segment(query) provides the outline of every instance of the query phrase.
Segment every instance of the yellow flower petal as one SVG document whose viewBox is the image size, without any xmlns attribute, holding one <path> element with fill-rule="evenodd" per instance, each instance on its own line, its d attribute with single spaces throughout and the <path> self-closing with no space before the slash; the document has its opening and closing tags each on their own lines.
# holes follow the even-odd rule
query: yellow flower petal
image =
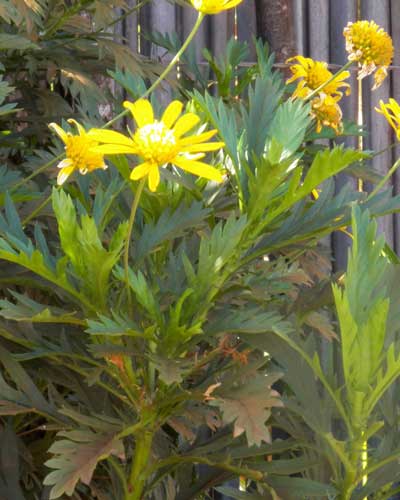
<svg viewBox="0 0 400 500">
<path fill-rule="evenodd" d="M 380 108 L 375 108 L 377 112 L 385 116 L 389 124 L 394 130 L 396 134 L 398 140 L 400 140 L 400 107 L 396 100 L 391 97 L 386 105 L 381 99 L 379 103 Z"/>
<path fill-rule="evenodd" d="M 152 166 L 149 172 L 148 183 L 150 191 L 155 192 L 157 188 L 160 181 L 160 175 L 158 166 Z"/>
<path fill-rule="evenodd" d="M 181 157 L 176 157 L 172 163 L 186 171 L 197 176 L 212 180 L 218 182 L 222 182 L 223 179 L 221 173 L 215 168 L 209 165 L 202 162 L 192 160 Z"/>
<path fill-rule="evenodd" d="M 48 125 L 50 129 L 51 129 L 58 134 L 57 135 L 61 138 L 64 143 L 66 143 L 68 139 L 68 135 L 60 126 L 53 122 Z"/>
<path fill-rule="evenodd" d="M 133 180 L 138 180 L 145 176 L 149 174 L 150 169 L 152 168 L 152 164 L 148 163 L 150 162 L 146 162 L 136 166 L 132 171 L 130 177 Z"/>
<path fill-rule="evenodd" d="M 191 0 L 193 7 L 200 12 L 204 14 L 217 14 L 221 12 L 233 8 L 239 4 L 244 0 Z"/>
<path fill-rule="evenodd" d="M 166 127 L 171 128 L 181 114 L 183 108 L 183 104 L 179 101 L 175 100 L 170 103 L 166 109 L 163 115 L 161 120 L 164 124 Z"/>
<path fill-rule="evenodd" d="M 128 109 L 131 113 L 136 122 L 138 127 L 142 127 L 153 122 L 154 122 L 154 115 L 152 106 L 150 102 L 146 99 L 140 99 L 132 103 L 126 100 L 123 104 L 124 107 Z"/>
<path fill-rule="evenodd" d="M 74 119 L 69 119 L 66 121 L 70 124 L 72 124 L 77 128 L 79 135 L 84 135 L 86 132 L 84 128 Z"/>
<path fill-rule="evenodd" d="M 193 153 L 200 152 L 213 151 L 217 150 L 221 148 L 225 145 L 223 142 L 215 142 L 211 143 L 205 143 L 188 145 L 179 149 L 183 152 L 188 152 Z"/>
<path fill-rule="evenodd" d="M 204 142 L 208 140 L 214 136 L 217 132 L 217 130 L 215 129 L 200 134 L 182 138 L 179 141 L 179 145 L 182 146 Z"/>
<path fill-rule="evenodd" d="M 60 185 L 64 184 L 64 183 L 67 179 L 74 171 L 75 169 L 73 165 L 67 167 L 65 167 L 61 169 L 57 177 L 57 184 Z"/>
<path fill-rule="evenodd" d="M 100 145 L 94 146 L 90 148 L 90 151 L 94 153 L 113 155 L 120 154 L 137 154 L 137 149 L 133 145 L 129 146 L 117 144 L 104 144 Z"/>
<path fill-rule="evenodd" d="M 110 144 L 116 144 L 128 146 L 133 147 L 133 143 L 132 139 L 126 136 L 121 133 L 115 131 L 100 129 L 95 129 L 88 130 L 87 136 L 98 142 Z"/>
<path fill-rule="evenodd" d="M 68 158 L 65 158 L 57 164 L 57 168 L 61 169 L 64 168 L 68 167 L 73 164 L 72 160 Z"/>
<path fill-rule="evenodd" d="M 187 113 L 180 118 L 179 118 L 173 130 L 176 137 L 179 138 L 194 127 L 196 125 L 200 122 L 200 117 L 193 113 Z"/>
</svg>

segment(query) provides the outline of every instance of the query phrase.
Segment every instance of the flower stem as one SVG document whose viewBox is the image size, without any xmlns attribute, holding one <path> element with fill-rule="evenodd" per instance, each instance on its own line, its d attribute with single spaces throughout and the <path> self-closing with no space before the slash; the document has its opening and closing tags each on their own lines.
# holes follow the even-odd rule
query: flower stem
<svg viewBox="0 0 400 500">
<path fill-rule="evenodd" d="M 11 189 L 13 190 L 17 189 L 22 186 L 29 182 L 31 179 L 43 172 L 57 161 L 61 159 L 64 155 L 65 154 L 60 154 L 45 164 L 36 169 L 32 174 L 13 185 Z"/>
<path fill-rule="evenodd" d="M 146 181 L 146 177 L 141 179 L 141 180 L 136 191 L 134 199 L 132 204 L 130 216 L 128 225 L 128 229 L 124 252 L 124 266 L 126 285 L 128 300 L 129 308 L 131 305 L 131 300 L 129 282 L 129 254 L 130 242 L 132 234 L 135 217 L 138 206 L 143 189 Z"/>
<path fill-rule="evenodd" d="M 36 207 L 22 222 L 23 227 L 24 226 L 29 222 L 37 215 L 38 215 L 45 206 L 50 202 L 52 198 L 52 194 L 51 194 L 45 198 L 45 200 Z"/>
<path fill-rule="evenodd" d="M 137 437 L 134 459 L 128 483 L 128 493 L 125 500 L 141 500 L 143 491 L 146 481 L 145 470 L 148 466 L 151 450 L 153 438 L 153 432 L 149 430 L 145 430 L 142 434 Z"/>
<path fill-rule="evenodd" d="M 368 201 L 377 194 L 380 190 L 386 183 L 398 168 L 400 165 L 400 157 L 394 164 L 384 177 L 377 185 L 373 191 L 368 195 L 367 201 Z"/>
<path fill-rule="evenodd" d="M 165 78 L 170 72 L 178 61 L 196 34 L 205 16 L 203 13 L 199 12 L 197 19 L 191 31 L 183 44 L 179 50 L 162 73 L 146 91 L 140 98 L 147 98 Z M 123 117 L 129 113 L 129 110 L 124 110 L 109 121 L 101 128 L 107 128 Z"/>
<path fill-rule="evenodd" d="M 353 63 L 353 61 L 349 61 L 341 68 L 329 79 L 318 87 L 307 96 L 304 100 L 304 101 L 308 101 L 310 100 L 320 93 L 324 88 L 337 79 L 338 76 L 349 68 Z"/>
</svg>

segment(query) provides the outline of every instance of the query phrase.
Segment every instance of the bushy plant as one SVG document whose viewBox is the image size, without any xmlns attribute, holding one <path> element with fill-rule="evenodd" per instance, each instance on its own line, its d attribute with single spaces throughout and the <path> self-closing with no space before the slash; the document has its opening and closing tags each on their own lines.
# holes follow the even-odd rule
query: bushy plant
<svg viewBox="0 0 400 500">
<path fill-rule="evenodd" d="M 330 76 L 294 99 L 263 44 L 257 43 L 257 63 L 249 69 L 235 69 L 246 49 L 231 41 L 225 61 L 208 56 L 218 80 L 219 95 L 212 95 L 199 79 L 196 90 L 187 83 L 199 70 L 189 58 L 183 88 L 186 102 L 174 101 L 163 111 L 152 92 L 161 79 L 148 88 L 138 75 L 119 70 L 112 74 L 134 101 L 100 129 L 74 122 L 50 125 L 66 146 L 47 152 L 45 167 L 58 163 L 60 173 L 51 193 L 52 211 L 43 212 L 43 204 L 21 222 L 19 201 L 6 193 L 4 213 L 0 218 L 0 258 L 6 265 L 4 297 L 1 301 L 0 388 L 1 437 L 9 451 L 0 455 L 0 493 L 6 498 L 171 499 L 203 498 L 214 486 L 236 498 L 358 498 L 390 488 L 396 477 L 389 475 L 395 462 L 396 438 L 387 439 L 387 430 L 396 428 L 395 381 L 398 373 L 395 300 L 389 300 L 396 277 L 382 240 L 375 241 L 374 218 L 400 209 L 400 199 L 388 191 L 356 192 L 348 185 L 335 193 L 333 176 L 356 164 L 359 171 L 371 154 L 337 145 L 314 145 L 313 139 L 360 132 L 356 126 L 342 124 L 339 103 L 342 94 Z M 335 230 L 347 230 L 353 217 L 355 242 L 346 279 L 333 286 L 342 342 L 332 321 L 329 262 L 318 242 Z M 199 12 L 198 27 L 204 15 L 235 5 L 238 1 L 192 0 Z M 129 111 L 134 119 L 127 134 L 109 128 Z M 247 492 L 229 489 L 223 484 L 232 477 L 240 479 Z M 187 46 L 187 40 L 161 75 L 162 80 Z M 284 429 L 288 439 L 275 439 L 275 430 Z M 239 70 L 243 81 L 239 91 L 234 83 Z M 338 350 L 340 363 L 333 369 L 333 352 Z M 322 92 L 333 81 L 333 95 Z"/>
</svg>

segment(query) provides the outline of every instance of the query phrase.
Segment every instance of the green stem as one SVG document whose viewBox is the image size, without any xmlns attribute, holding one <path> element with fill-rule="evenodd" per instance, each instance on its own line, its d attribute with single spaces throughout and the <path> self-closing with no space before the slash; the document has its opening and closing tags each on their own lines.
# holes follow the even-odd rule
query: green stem
<svg viewBox="0 0 400 500">
<path fill-rule="evenodd" d="M 29 222 L 37 215 L 38 215 L 45 206 L 51 201 L 52 195 L 51 193 L 46 199 L 33 210 L 22 222 L 22 226 L 24 226 Z"/>
<path fill-rule="evenodd" d="M 366 201 L 368 201 L 375 196 L 386 183 L 398 168 L 400 165 L 400 157 L 394 164 L 384 177 L 377 185 L 373 191 L 369 194 Z"/>
<path fill-rule="evenodd" d="M 129 281 L 129 254 L 130 242 L 132 234 L 135 217 L 138 206 L 143 189 L 146 181 L 146 177 L 141 179 L 136 192 L 131 209 L 131 211 L 128 226 L 128 230 L 125 244 L 124 255 L 124 266 L 126 285 L 128 300 L 129 308 L 131 305 L 131 301 Z"/>
<path fill-rule="evenodd" d="M 309 101 L 310 100 L 320 93 L 324 88 L 337 79 L 337 77 L 349 68 L 353 63 L 353 61 L 349 61 L 340 69 L 328 80 L 322 84 L 304 99 L 305 101 Z"/>
<path fill-rule="evenodd" d="M 171 457 L 163 460 L 159 460 L 153 468 L 155 470 L 157 470 L 167 466 L 172 465 L 184 463 L 191 463 L 207 465 L 214 468 L 218 468 L 229 471 L 238 476 L 243 476 L 247 478 L 251 479 L 255 481 L 260 481 L 264 478 L 263 472 L 252 469 L 245 467 L 239 467 L 229 463 L 223 462 L 220 463 L 212 461 L 204 457 L 196 456 L 179 456 L 175 457 Z"/>
<path fill-rule="evenodd" d="M 134 459 L 128 483 L 128 493 L 125 500 L 140 500 L 146 483 L 147 475 L 145 471 L 148 467 L 153 439 L 153 432 L 149 430 L 145 430 L 142 434 L 137 437 Z"/>
<path fill-rule="evenodd" d="M 203 20 L 205 15 L 203 13 L 199 12 L 196 22 L 193 27 L 190 33 L 181 47 L 165 69 L 161 74 L 155 81 L 146 91 L 141 97 L 142 99 L 148 97 L 165 78 L 170 72 L 178 61 L 196 34 Z M 109 121 L 101 128 L 108 128 L 117 121 L 125 116 L 129 113 L 129 110 L 124 110 Z"/>
<path fill-rule="evenodd" d="M 114 470 L 118 477 L 120 481 L 122 488 L 123 488 L 124 496 L 127 497 L 129 493 L 127 483 L 124 472 L 122 469 L 120 465 L 114 457 L 110 456 L 108 459 L 108 461 Z"/>
<path fill-rule="evenodd" d="M 27 177 L 18 182 L 12 186 L 12 190 L 14 190 L 24 185 L 28 182 L 33 178 L 43 172 L 57 161 L 61 159 L 64 155 L 64 153 L 62 153 L 45 164 L 38 168 L 31 174 Z"/>
<path fill-rule="evenodd" d="M 350 460 L 352 467 L 347 469 L 346 472 L 341 500 L 350 500 L 353 492 L 357 487 L 360 482 L 360 479 L 363 479 L 368 475 L 365 467 L 365 440 L 363 431 L 359 431 L 357 437 L 350 443 Z"/>
</svg>

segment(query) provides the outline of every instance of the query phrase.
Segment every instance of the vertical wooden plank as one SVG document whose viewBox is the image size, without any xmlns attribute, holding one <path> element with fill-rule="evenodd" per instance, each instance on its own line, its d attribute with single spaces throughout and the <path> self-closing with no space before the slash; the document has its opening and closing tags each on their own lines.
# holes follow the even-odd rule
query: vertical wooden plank
<svg viewBox="0 0 400 500">
<path fill-rule="evenodd" d="M 355 22 L 357 18 L 357 0 L 336 0 L 330 3 L 330 62 L 343 65 L 347 60 L 347 56 L 343 34 L 343 30 L 349 21 Z M 351 244 L 351 239 L 342 232 L 333 233 L 332 244 L 334 259 L 334 271 L 342 270 L 346 268 L 348 248 Z M 348 97 L 344 97 L 341 102 L 341 106 L 343 113 L 345 119 L 356 121 L 357 117 L 357 81 L 354 74 L 350 81 L 352 88 L 352 95 Z M 338 175 L 336 181 L 336 190 L 339 191 L 347 183 L 351 183 L 354 189 L 357 189 L 357 184 L 355 180 L 346 175 Z M 353 138 L 346 138 L 343 142 L 350 147 L 357 147 L 357 141 Z"/>
<path fill-rule="evenodd" d="M 139 52 L 138 41 L 138 11 L 135 11 L 125 18 L 124 25 L 124 35 L 130 48 L 135 52 Z M 128 10 L 132 8 L 137 4 L 137 0 L 126 0 Z"/>
<path fill-rule="evenodd" d="M 363 86 L 363 107 L 365 114 L 365 123 L 369 131 L 369 135 L 366 141 L 366 146 L 372 150 L 379 151 L 388 147 L 391 142 L 387 127 L 381 117 L 376 113 L 375 108 L 378 104 L 380 99 L 387 101 L 390 94 L 390 80 L 388 77 L 381 86 L 376 91 L 370 91 L 373 84 L 373 77 L 369 76 L 366 80 Z M 372 19 L 387 31 L 390 29 L 389 8 L 389 0 L 381 0 L 377 3 L 376 0 L 365 0 L 362 4 L 362 17 L 365 19 Z M 374 158 L 373 163 L 374 168 L 383 175 L 387 173 L 391 165 L 392 157 L 392 152 L 388 151 Z M 389 244 L 393 245 L 393 216 L 389 215 L 378 220 L 378 227 L 380 232 L 384 233 Z"/>
<path fill-rule="evenodd" d="M 151 4 L 151 31 L 158 31 L 163 34 L 170 33 L 174 33 L 176 30 L 176 18 L 175 5 L 165 0 L 153 0 Z M 166 54 L 166 50 L 152 43 L 151 50 L 151 58 L 159 60 L 166 66 L 172 58 L 171 54 Z M 163 82 L 158 88 L 156 92 L 158 97 L 165 107 L 171 99 L 171 88 Z M 172 71 L 168 77 L 174 77 L 174 73 Z"/>
<path fill-rule="evenodd" d="M 255 0 L 247 0 L 239 5 L 237 9 L 237 24 L 238 40 L 242 42 L 247 42 L 249 49 L 249 61 L 255 61 L 256 55 L 253 39 L 256 35 L 256 11 Z"/>
<path fill-rule="evenodd" d="M 233 9 L 209 17 L 210 35 L 210 43 L 211 49 L 214 55 L 224 54 L 228 40 L 234 36 L 235 14 Z"/>
<path fill-rule="evenodd" d="M 142 34 L 149 33 L 152 29 L 152 6 L 150 2 L 141 8 L 139 14 L 138 12 L 140 35 L 139 39 L 140 49 L 140 53 L 149 57 L 151 53 L 151 42 L 146 39 Z"/>
<path fill-rule="evenodd" d="M 308 5 L 308 38 L 309 56 L 315 60 L 329 62 L 330 54 L 329 20 L 329 0 L 309 0 Z M 332 244 L 332 237 L 327 235 L 321 242 L 322 245 L 330 251 Z M 329 140 L 320 140 L 318 142 L 324 145 L 329 145 Z"/>
<path fill-rule="evenodd" d="M 182 42 L 186 39 L 192 30 L 198 16 L 198 12 L 193 8 L 188 6 L 183 8 L 181 12 L 181 18 L 182 22 L 180 26 L 180 33 Z M 207 16 L 203 21 L 191 45 L 195 49 L 197 60 L 200 61 L 204 59 L 202 56 L 202 50 L 206 47 L 207 31 L 207 24 L 208 20 Z"/>
<path fill-rule="evenodd" d="M 279 62 L 284 62 L 290 57 L 294 55 L 296 51 L 295 46 L 295 39 L 294 6 L 297 0 L 282 0 L 278 2 L 274 0 L 257 0 L 256 9 L 258 34 L 268 41 L 272 51 L 276 54 L 276 60 Z"/>
<path fill-rule="evenodd" d="M 329 33 L 329 0 L 309 0 L 308 13 L 309 53 L 310 57 L 317 60 L 329 61 L 329 50 L 330 46 Z"/>
<path fill-rule="evenodd" d="M 306 55 L 307 51 L 307 36 L 306 38 L 307 28 L 306 23 L 307 19 L 306 0 L 298 0 L 294 2 L 293 10 L 294 20 L 294 33 L 295 53 L 302 55 Z"/>
<path fill-rule="evenodd" d="M 400 66 L 400 2 L 397 0 L 391 0 L 391 32 L 395 48 L 394 63 L 395 66 Z M 396 68 L 390 72 L 392 88 L 392 97 L 400 103 L 400 71 Z M 394 246 L 397 253 L 400 253 L 400 214 L 394 214 Z M 394 194 L 400 194 L 400 176 L 398 172 L 394 177 Z M 396 161 L 400 156 L 400 148 L 398 145 L 393 151 L 392 162 Z M 389 135 L 389 139 L 392 143 L 396 139 L 394 134 L 386 124 L 386 130 Z"/>
</svg>

